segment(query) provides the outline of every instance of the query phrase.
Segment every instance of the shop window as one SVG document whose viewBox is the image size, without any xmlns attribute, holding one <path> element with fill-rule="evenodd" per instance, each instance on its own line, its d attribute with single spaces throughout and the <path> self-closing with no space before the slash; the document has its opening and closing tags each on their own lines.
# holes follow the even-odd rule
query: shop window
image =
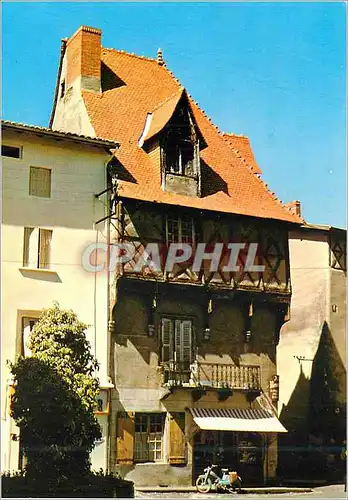
<svg viewBox="0 0 348 500">
<path fill-rule="evenodd" d="M 135 430 L 134 453 L 134 462 L 159 462 L 163 460 L 163 450 L 164 420 L 164 414 L 160 413 L 156 414 L 136 413 L 135 416 Z"/>
</svg>

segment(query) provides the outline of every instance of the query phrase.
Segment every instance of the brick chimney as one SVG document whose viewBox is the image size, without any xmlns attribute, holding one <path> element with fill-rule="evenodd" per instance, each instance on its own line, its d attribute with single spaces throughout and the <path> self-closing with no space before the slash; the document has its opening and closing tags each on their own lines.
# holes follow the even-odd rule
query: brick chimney
<svg viewBox="0 0 348 500">
<path fill-rule="evenodd" d="M 288 210 L 294 215 L 301 217 L 301 205 L 300 201 L 296 200 L 295 200 L 291 202 L 290 202 L 285 205 Z"/>
<path fill-rule="evenodd" d="M 94 28 L 85 26 L 81 26 L 72 36 L 67 42 L 66 49 L 66 85 L 68 88 L 72 86 L 74 82 L 78 83 L 81 89 L 89 90 L 97 92 L 101 92 L 101 30 Z"/>
</svg>

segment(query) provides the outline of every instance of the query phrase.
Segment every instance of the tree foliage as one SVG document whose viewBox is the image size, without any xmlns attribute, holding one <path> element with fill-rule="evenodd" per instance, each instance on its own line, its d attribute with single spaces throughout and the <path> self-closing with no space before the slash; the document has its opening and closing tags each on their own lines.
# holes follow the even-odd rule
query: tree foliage
<svg viewBox="0 0 348 500">
<path fill-rule="evenodd" d="M 97 362 L 90 349 L 90 345 L 86 338 L 85 331 L 88 326 L 80 322 L 73 311 L 61 310 L 57 302 L 53 307 L 44 311 L 32 331 L 28 343 L 32 356 L 27 358 L 20 357 L 11 367 L 15 382 L 15 391 L 12 397 L 12 415 L 20 429 L 22 446 L 27 459 L 27 474 L 36 477 L 44 475 L 53 479 L 86 474 L 90 468 L 89 455 L 94 445 L 94 441 L 101 437 L 100 427 L 96 420 L 94 413 L 98 391 L 98 380 L 93 376 L 97 367 Z"/>
</svg>

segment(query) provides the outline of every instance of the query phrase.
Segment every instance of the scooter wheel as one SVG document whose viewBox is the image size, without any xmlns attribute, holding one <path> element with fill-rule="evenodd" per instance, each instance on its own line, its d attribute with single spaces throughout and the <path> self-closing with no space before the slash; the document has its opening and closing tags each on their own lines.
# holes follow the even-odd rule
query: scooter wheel
<svg viewBox="0 0 348 500">
<path fill-rule="evenodd" d="M 196 487 L 199 493 L 207 493 L 211 490 L 212 486 L 212 482 L 210 478 L 208 478 L 206 479 L 204 475 L 202 475 L 198 477 L 196 481 Z"/>
</svg>

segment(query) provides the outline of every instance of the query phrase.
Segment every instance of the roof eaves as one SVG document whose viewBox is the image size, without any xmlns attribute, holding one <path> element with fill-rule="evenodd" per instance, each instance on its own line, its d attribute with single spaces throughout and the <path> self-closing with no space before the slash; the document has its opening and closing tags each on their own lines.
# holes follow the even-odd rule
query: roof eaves
<svg viewBox="0 0 348 500">
<path fill-rule="evenodd" d="M 322 231 L 326 232 L 335 231 L 346 232 L 346 229 L 329 225 L 314 224 L 308 223 L 306 223 L 301 226 L 301 229 L 304 229 Z"/>
<path fill-rule="evenodd" d="M 70 140 L 77 142 L 87 143 L 92 145 L 104 147 L 108 147 L 111 149 L 118 149 L 119 145 L 118 141 L 112 141 L 108 140 L 98 137 L 94 137 L 86 136 L 68 132 L 64 132 L 55 130 L 49 128 L 37 126 L 20 123 L 7 120 L 1 120 L 2 129 L 10 129 L 20 131 L 25 131 L 42 135 L 42 134 L 48 136 L 55 138 Z"/>
</svg>

